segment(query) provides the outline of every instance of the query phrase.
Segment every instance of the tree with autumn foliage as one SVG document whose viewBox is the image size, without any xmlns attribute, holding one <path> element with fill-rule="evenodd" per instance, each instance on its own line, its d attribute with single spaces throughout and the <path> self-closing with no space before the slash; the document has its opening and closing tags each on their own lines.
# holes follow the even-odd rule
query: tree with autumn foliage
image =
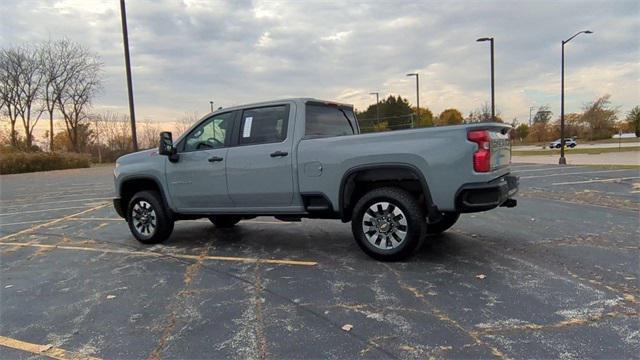
<svg viewBox="0 0 640 360">
<path fill-rule="evenodd" d="M 460 111 L 456 109 L 451 108 L 443 111 L 441 113 L 436 120 L 436 125 L 440 126 L 451 125 L 458 125 L 463 123 L 464 119 Z"/>
</svg>

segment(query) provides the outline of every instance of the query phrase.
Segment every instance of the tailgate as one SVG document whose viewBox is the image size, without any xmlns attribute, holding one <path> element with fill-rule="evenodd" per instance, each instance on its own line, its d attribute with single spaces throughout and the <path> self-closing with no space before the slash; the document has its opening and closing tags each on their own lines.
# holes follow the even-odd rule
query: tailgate
<svg viewBox="0 0 640 360">
<path fill-rule="evenodd" d="M 490 153 L 491 155 L 490 160 L 491 166 L 491 170 L 494 170 L 509 166 L 511 159 L 511 145 L 509 135 L 509 133 L 504 134 L 499 130 L 489 130 L 490 140 Z"/>
</svg>

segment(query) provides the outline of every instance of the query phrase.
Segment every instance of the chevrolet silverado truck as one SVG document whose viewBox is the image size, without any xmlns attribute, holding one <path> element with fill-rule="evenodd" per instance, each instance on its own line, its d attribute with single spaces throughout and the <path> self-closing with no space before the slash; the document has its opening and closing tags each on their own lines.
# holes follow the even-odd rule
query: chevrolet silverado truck
<svg viewBox="0 0 640 360">
<path fill-rule="evenodd" d="M 174 142 L 170 132 L 160 133 L 159 148 L 129 154 L 118 158 L 114 172 L 116 197 L 113 202 L 117 213 L 126 220 L 134 237 L 142 243 L 160 243 L 171 235 L 175 221 L 208 218 L 218 228 L 232 227 L 242 220 L 260 216 L 272 216 L 284 221 L 298 221 L 302 218 L 335 219 L 351 223 L 353 236 L 362 250 L 375 259 L 386 261 L 405 259 L 417 250 L 426 236 L 441 233 L 455 224 L 461 213 L 485 211 L 501 206 L 516 207 L 516 200 L 512 198 L 518 188 L 518 178 L 510 174 L 510 126 L 499 123 L 485 123 L 413 129 L 374 133 L 361 133 L 351 105 L 304 98 L 299 98 L 220 109 L 202 118 Z"/>
</svg>

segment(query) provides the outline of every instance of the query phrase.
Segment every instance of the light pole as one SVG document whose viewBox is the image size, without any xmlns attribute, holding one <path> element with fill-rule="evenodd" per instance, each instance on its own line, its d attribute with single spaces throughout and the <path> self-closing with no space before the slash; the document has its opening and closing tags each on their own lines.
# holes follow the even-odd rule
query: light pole
<svg viewBox="0 0 640 360">
<path fill-rule="evenodd" d="M 418 121 L 420 121 L 419 116 L 420 107 L 419 104 L 419 74 L 417 73 L 408 73 L 410 74 L 406 74 L 406 76 L 415 76 L 416 80 L 416 116 Z M 411 125 L 412 129 L 414 127 L 413 120 Z"/>
<path fill-rule="evenodd" d="M 213 101 L 209 101 L 210 105 L 210 109 L 212 113 L 214 111 L 213 106 L 214 102 Z"/>
<path fill-rule="evenodd" d="M 477 43 L 478 42 L 490 41 L 491 65 L 491 109 L 492 113 L 491 117 L 492 121 L 496 121 L 495 116 L 495 92 L 494 69 L 494 37 L 486 37 L 477 39 Z"/>
<path fill-rule="evenodd" d="M 131 71 L 129 47 L 126 14 L 125 4 L 125 0 L 120 0 L 121 16 L 122 27 L 124 48 L 126 72 L 128 91 L 128 95 L 130 114 L 131 130 L 132 134 L 132 138 L 133 152 L 138 151 L 137 137 L 135 119 L 134 102 L 132 84 L 132 78 Z"/>
<path fill-rule="evenodd" d="M 379 109 L 379 92 L 371 92 L 370 95 L 375 95 L 376 97 L 376 123 L 379 123 L 380 116 Z"/>
<path fill-rule="evenodd" d="M 564 133 L 565 122 L 564 121 L 564 45 L 580 34 L 592 34 L 593 32 L 589 30 L 584 30 L 575 34 L 568 39 L 562 41 L 561 72 L 561 118 L 560 131 L 561 143 L 559 163 L 561 165 L 566 165 L 566 159 L 564 155 L 565 138 Z"/>
</svg>

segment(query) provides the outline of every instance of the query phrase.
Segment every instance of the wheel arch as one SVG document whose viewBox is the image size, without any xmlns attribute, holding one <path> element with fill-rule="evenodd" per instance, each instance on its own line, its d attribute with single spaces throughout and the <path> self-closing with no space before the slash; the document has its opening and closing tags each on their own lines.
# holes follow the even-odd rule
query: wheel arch
<svg viewBox="0 0 640 360">
<path fill-rule="evenodd" d="M 355 185 L 359 181 L 371 182 L 398 181 L 404 181 L 409 180 L 418 182 L 420 187 L 420 191 L 424 198 L 427 212 L 430 217 L 439 215 L 437 208 L 434 204 L 427 181 L 422 173 L 416 166 L 405 163 L 380 163 L 376 164 L 371 164 L 355 166 L 346 171 L 341 179 L 339 195 L 339 214 L 342 221 L 346 222 L 351 220 L 351 211 L 357 201 L 359 195 Z"/>
<path fill-rule="evenodd" d="M 169 205 L 167 195 L 164 189 L 158 180 L 150 176 L 132 176 L 134 177 L 129 177 L 122 180 L 119 187 L 119 192 L 118 196 L 120 197 L 122 204 L 124 210 L 125 208 L 125 216 L 131 199 L 137 192 L 146 190 L 157 191 L 160 195 L 162 203 L 169 215 L 173 216 L 173 213 Z"/>
</svg>

